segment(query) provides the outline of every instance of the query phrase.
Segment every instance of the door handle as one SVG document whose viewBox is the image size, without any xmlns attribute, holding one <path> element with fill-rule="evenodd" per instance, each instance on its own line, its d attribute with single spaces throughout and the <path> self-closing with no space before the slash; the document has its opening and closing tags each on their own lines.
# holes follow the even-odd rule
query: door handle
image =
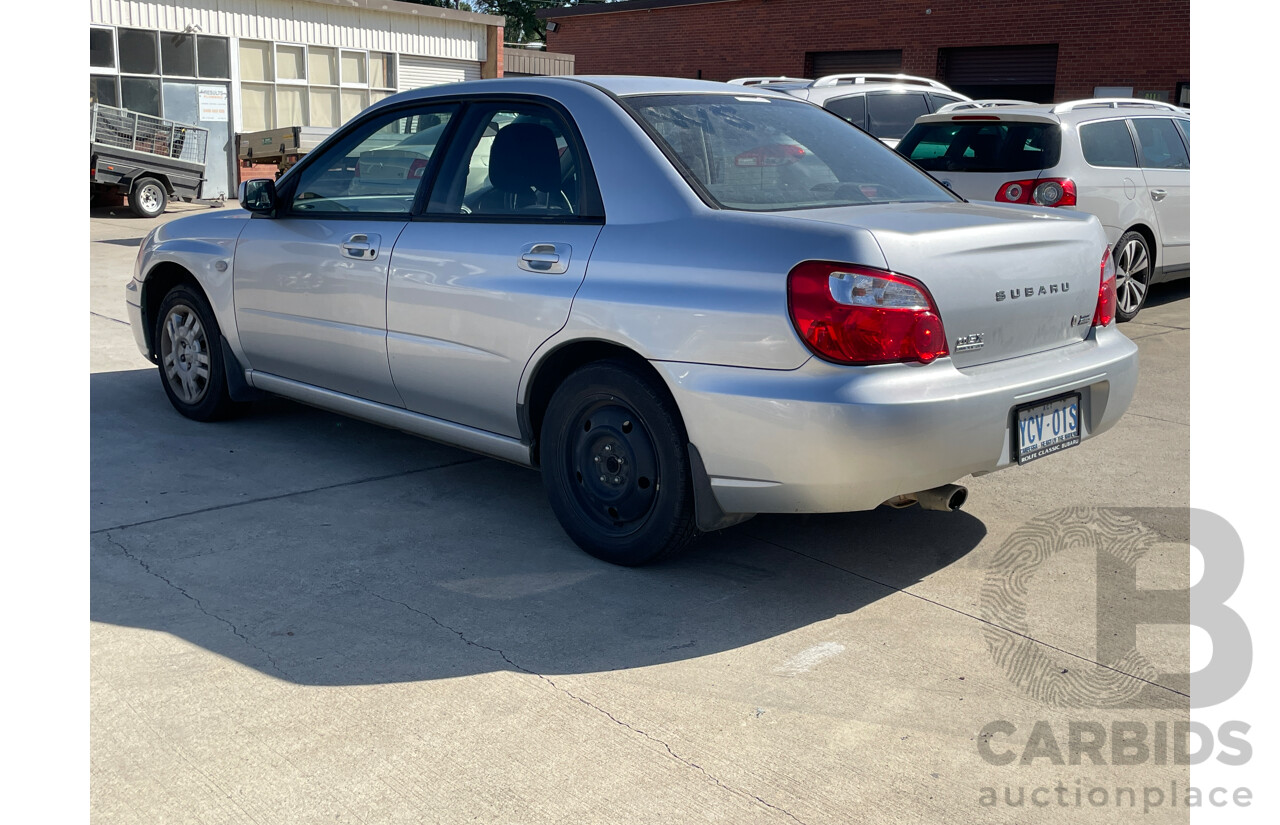
<svg viewBox="0 0 1280 825">
<path fill-rule="evenodd" d="M 1160 201 L 1164 199 L 1167 195 L 1167 191 L 1163 189 L 1152 189 L 1151 192 L 1151 196 L 1154 201 Z"/>
<path fill-rule="evenodd" d="M 542 243 L 535 243 L 523 246 L 517 263 L 519 268 L 526 271 L 543 274 L 562 274 L 567 272 L 572 250 L 570 245 L 566 244 Z"/>
<path fill-rule="evenodd" d="M 373 260 L 377 258 L 381 237 L 375 234 L 356 233 L 347 237 L 341 244 L 342 254 L 346 257 L 358 260 Z"/>
</svg>

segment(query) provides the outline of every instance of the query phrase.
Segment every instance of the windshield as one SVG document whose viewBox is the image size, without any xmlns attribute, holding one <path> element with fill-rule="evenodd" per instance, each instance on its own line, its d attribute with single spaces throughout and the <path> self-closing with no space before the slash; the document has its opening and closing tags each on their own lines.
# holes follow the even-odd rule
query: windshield
<svg viewBox="0 0 1280 825">
<path fill-rule="evenodd" d="M 701 189 L 704 195 L 723 208 L 762 211 L 904 202 L 953 202 L 958 198 L 906 162 L 878 140 L 819 107 L 800 101 L 744 95 L 703 94 L 635 96 L 626 99 L 641 120 L 649 126 L 668 155 Z"/>
<path fill-rule="evenodd" d="M 952 172 L 1019 172 L 1044 170 L 1057 165 L 1060 157 L 1061 129 L 1055 122 L 993 121 L 947 121 L 916 124 L 897 146 L 897 150 L 925 170 Z"/>
</svg>

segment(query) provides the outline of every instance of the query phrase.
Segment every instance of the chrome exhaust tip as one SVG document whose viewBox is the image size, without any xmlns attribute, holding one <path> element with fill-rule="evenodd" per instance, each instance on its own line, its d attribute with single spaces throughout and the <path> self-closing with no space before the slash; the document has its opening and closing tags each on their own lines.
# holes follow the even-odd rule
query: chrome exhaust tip
<svg viewBox="0 0 1280 825">
<path fill-rule="evenodd" d="M 955 511 L 961 509 L 967 499 L 968 492 L 966 487 L 953 484 L 948 484 L 915 493 L 914 495 L 922 509 L 940 511 Z"/>
</svg>

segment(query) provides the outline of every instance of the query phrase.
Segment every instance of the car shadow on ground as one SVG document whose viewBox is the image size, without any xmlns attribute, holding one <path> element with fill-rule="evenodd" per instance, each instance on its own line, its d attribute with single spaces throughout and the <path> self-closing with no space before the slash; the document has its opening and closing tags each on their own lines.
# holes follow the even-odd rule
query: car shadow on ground
<svg viewBox="0 0 1280 825">
<path fill-rule="evenodd" d="M 1153 285 L 1148 294 L 1144 309 L 1173 303 L 1190 298 L 1190 278 L 1181 279 Z M 1137 317 L 1141 320 L 1141 314 Z"/>
<path fill-rule="evenodd" d="M 765 516 L 702 538 L 689 553 L 657 565 L 631 570 L 589 558 L 568 540 L 551 514 L 537 473 L 290 403 L 270 400 L 231 422 L 203 425 L 182 419 L 168 406 L 153 370 L 94 374 L 91 378 L 91 620 L 169 633 L 270 675 L 305 685 L 357 685 L 438 679 L 502 669 L 546 673 L 600 672 L 692 659 L 753 644 L 865 607 L 963 558 L 984 539 L 985 526 L 969 514 L 910 510 L 815 516 Z"/>
</svg>

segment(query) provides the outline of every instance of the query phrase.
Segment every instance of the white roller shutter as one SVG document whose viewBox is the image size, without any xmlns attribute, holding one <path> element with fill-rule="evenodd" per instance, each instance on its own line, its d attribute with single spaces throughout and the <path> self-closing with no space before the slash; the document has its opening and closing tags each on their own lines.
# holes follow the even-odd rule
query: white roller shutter
<svg viewBox="0 0 1280 825">
<path fill-rule="evenodd" d="M 481 65 L 477 62 L 453 60 L 448 59 L 401 55 L 399 61 L 398 89 L 404 91 L 434 85 L 472 80 L 481 78 Z"/>
</svg>

